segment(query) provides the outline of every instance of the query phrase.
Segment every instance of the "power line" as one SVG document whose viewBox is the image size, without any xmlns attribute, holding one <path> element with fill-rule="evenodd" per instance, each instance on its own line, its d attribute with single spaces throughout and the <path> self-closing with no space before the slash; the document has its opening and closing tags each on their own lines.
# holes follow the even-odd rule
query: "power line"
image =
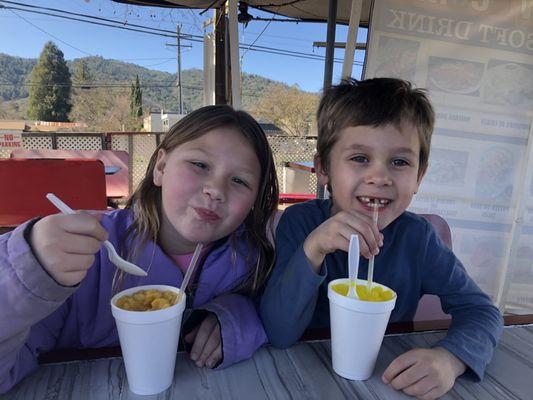
<svg viewBox="0 0 533 400">
<path fill-rule="evenodd" d="M 159 31 L 163 33 L 169 33 L 174 34 L 174 31 L 145 26 L 131 23 L 113 20 L 111 19 L 94 16 L 88 14 L 76 13 L 61 9 L 52 8 L 48 7 L 38 6 L 17 2 L 6 0 L 1 0 L 0 2 L 12 4 L 41 10 L 44 10 L 61 13 L 69 15 L 73 15 L 78 17 L 82 17 L 123 25 L 128 25 L 134 27 L 146 29 L 150 29 L 154 31 Z M 53 14 L 47 14 L 50 15 L 55 15 Z"/>
<path fill-rule="evenodd" d="M 297 3 L 299 2 L 306 1 L 304 0 L 292 0 L 284 3 L 279 3 L 275 4 L 273 3 L 261 5 L 263 7 L 275 7 L 288 6 L 292 6 Z"/>
<path fill-rule="evenodd" d="M 60 84 L 38 84 L 26 83 L 16 84 L 4 83 L 0 82 L 0 86 L 27 87 L 39 86 L 46 87 L 64 87 L 69 86 L 74 89 L 95 89 L 99 88 L 114 89 L 128 89 L 131 87 L 131 83 L 107 84 L 96 84 L 92 83 L 76 84 L 68 84 L 64 83 Z M 141 89 L 158 88 L 164 88 L 175 89 L 175 82 L 166 85 L 144 84 L 140 85 Z M 205 89 L 202 87 L 185 85 L 181 85 L 184 89 L 196 91 L 202 91 Z M 246 93 L 241 94 L 246 97 L 252 97 L 256 98 L 258 96 Z M 14 100 L 20 100 L 18 99 L 11 99 Z"/>
<path fill-rule="evenodd" d="M 199 15 L 202 15 L 211 8 L 217 3 L 221 0 L 215 0 L 207 6 L 204 10 L 199 13 Z"/>
<path fill-rule="evenodd" d="M 19 87 L 70 87 L 74 89 L 87 89 L 87 90 L 100 88 L 113 89 L 127 89 L 131 88 L 131 82 L 123 83 L 94 83 L 72 84 L 65 83 L 47 84 L 19 83 L 6 83 L 0 82 L 0 87 L 4 86 Z M 160 88 L 164 88 L 175 89 L 175 82 L 165 84 L 149 84 L 141 83 L 140 85 L 141 89 Z M 185 89 L 199 91 L 204 91 L 203 87 L 187 85 L 181 86 Z M 243 95 L 256 97 L 258 96 L 254 95 L 244 93 Z"/>
<path fill-rule="evenodd" d="M 123 61 L 129 61 L 148 60 L 173 60 L 176 58 L 172 57 L 147 57 L 143 58 L 128 58 L 114 59 L 112 60 Z"/>
<path fill-rule="evenodd" d="M 31 25 L 40 31 L 51 37 L 68 46 L 82 53 L 91 56 L 93 55 L 72 45 L 68 43 L 54 35 L 46 31 L 38 26 L 34 24 L 11 9 L 8 10 L 19 18 L 23 20 L 27 23 Z"/>
<path fill-rule="evenodd" d="M 259 39 L 263 34 L 269 26 L 272 21 L 269 21 L 265 26 L 263 29 L 255 39 L 250 46 L 250 48 L 254 46 L 254 45 Z M 242 63 L 244 56 L 248 50 L 249 49 L 246 49 L 241 56 L 241 63 Z M 278 9 L 279 11 L 279 8 Z"/>
<path fill-rule="evenodd" d="M 19 8 L 2 6 L 1 8 L 7 9 L 11 9 L 56 17 L 65 19 L 72 20 L 98 25 L 114 28 L 165 37 L 176 38 L 176 34 L 171 31 L 153 28 L 135 24 L 127 24 L 141 28 L 144 30 L 132 28 L 125 26 L 112 25 L 105 23 L 85 20 L 83 19 L 48 13 L 49 12 L 28 10 Z M 292 50 L 273 48 L 264 46 L 252 45 L 244 43 L 238 45 L 240 49 L 257 51 L 269 54 L 288 56 L 296 58 L 323 61 L 325 60 L 325 56 L 321 56 L 316 54 L 300 52 Z M 188 34 L 181 37 L 184 39 L 194 42 L 203 43 L 203 36 Z M 123 24 L 120 22 L 98 17 L 88 16 L 84 14 L 79 14 L 75 14 L 92 18 L 97 18 L 101 20 L 109 21 L 115 24 Z M 336 58 L 333 62 L 341 64 L 344 60 Z M 20 4 L 26 6 L 25 4 L 2 0 L 0 2 Z M 363 65 L 363 63 L 358 61 L 354 61 L 354 65 Z M 172 32 L 172 34 L 158 33 L 157 32 Z M 62 12 L 69 13 L 69 12 L 59 10 L 56 12 Z M 158 31 L 156 32 L 148 31 L 147 29 Z M 34 8 L 40 8 L 36 6 L 31 6 Z"/>
<path fill-rule="evenodd" d="M 158 33 L 146 31 L 138 29 L 130 28 L 123 26 L 112 25 L 104 23 L 91 21 L 86 20 L 78 18 L 64 16 L 50 13 L 41 11 L 37 11 L 22 9 L 23 8 L 1 6 L 0 9 L 15 10 L 32 13 L 51 16 L 64 19 L 78 21 L 96 25 L 99 25 L 119 29 L 154 35 L 156 36 L 175 37 L 175 35 L 167 35 L 162 33 Z M 192 40 L 191 38 L 187 40 Z"/>
<path fill-rule="evenodd" d="M 164 61 L 157 63 L 145 65 L 142 65 L 143 68 L 153 67 L 154 66 L 158 66 L 166 63 L 172 61 L 174 61 L 174 58 L 169 58 Z"/>
<path fill-rule="evenodd" d="M 44 33 L 64 44 L 80 52 L 89 56 L 94 56 L 94 55 L 78 48 L 66 42 L 54 35 L 48 32 L 21 16 L 16 13 L 11 9 L 8 8 L 10 12 L 11 12 L 15 15 L 34 27 Z M 159 60 L 163 59 L 164 61 L 155 64 L 143 65 L 144 68 L 156 66 L 161 65 L 168 62 L 174 58 L 151 58 L 152 59 L 159 59 Z M 131 60 L 143 60 L 141 59 L 122 59 L 122 61 Z"/>
<path fill-rule="evenodd" d="M 120 88 L 131 88 L 131 82 L 123 83 L 93 83 L 73 84 L 65 83 L 67 82 L 59 83 L 48 84 L 42 83 L 8 83 L 0 82 L 0 86 L 27 87 L 58 87 L 87 88 L 111 88 L 115 87 Z M 163 84 L 140 84 L 141 88 L 175 88 L 175 82 L 171 83 Z M 203 89 L 199 87 L 193 87 L 196 88 Z"/>
</svg>

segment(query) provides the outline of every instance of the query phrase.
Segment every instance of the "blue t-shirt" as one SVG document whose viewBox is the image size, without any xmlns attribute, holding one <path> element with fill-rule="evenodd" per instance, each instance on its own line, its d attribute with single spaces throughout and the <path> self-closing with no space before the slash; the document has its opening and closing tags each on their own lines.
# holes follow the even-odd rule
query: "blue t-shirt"
<svg viewBox="0 0 533 400">
<path fill-rule="evenodd" d="M 390 322 L 412 321 L 422 294 L 439 295 L 444 311 L 452 315 L 452 324 L 445 338 L 437 344 L 447 349 L 460 359 L 481 379 L 502 331 L 502 319 L 499 311 L 468 275 L 464 267 L 451 250 L 441 241 L 433 227 L 426 219 L 409 212 L 405 212 L 383 230 L 384 243 L 375 259 L 374 280 L 391 288 L 397 293 L 396 305 L 391 314 Z M 329 304 L 327 296 L 327 285 L 331 280 L 347 277 L 347 252 L 337 251 L 326 256 L 318 274 L 314 272 L 303 250 L 303 244 L 308 235 L 331 216 L 331 200 L 313 200 L 288 207 L 282 216 L 276 232 L 276 264 L 261 301 L 261 315 L 269 340 L 278 347 L 287 347 L 296 342 L 307 328 L 329 327 Z M 368 259 L 360 257 L 359 278 L 367 279 Z"/>
</svg>

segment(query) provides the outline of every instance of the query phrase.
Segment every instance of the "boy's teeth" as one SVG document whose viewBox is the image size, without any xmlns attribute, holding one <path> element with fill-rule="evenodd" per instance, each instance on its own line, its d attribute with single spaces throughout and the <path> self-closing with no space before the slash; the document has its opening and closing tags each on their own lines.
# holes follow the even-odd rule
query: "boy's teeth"
<svg viewBox="0 0 533 400">
<path fill-rule="evenodd" d="M 386 199 L 369 198 L 369 197 L 364 196 L 360 196 L 359 198 L 361 202 L 374 204 L 377 202 L 379 206 L 384 206 L 390 203 L 390 200 Z"/>
</svg>

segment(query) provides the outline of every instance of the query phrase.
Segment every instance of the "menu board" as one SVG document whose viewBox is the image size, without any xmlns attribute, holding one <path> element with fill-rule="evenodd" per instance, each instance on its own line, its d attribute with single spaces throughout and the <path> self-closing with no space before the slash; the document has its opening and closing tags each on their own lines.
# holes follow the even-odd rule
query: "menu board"
<svg viewBox="0 0 533 400">
<path fill-rule="evenodd" d="M 439 214 L 447 220 L 452 229 L 454 250 L 478 285 L 509 311 L 533 309 L 533 156 L 528 140 L 532 140 L 533 96 L 533 2 L 519 0 L 435 1 L 375 0 L 371 18 L 365 77 L 398 77 L 411 81 L 415 86 L 427 89 L 436 111 L 436 126 L 433 137 L 428 170 L 420 189 L 409 209 L 414 212 Z M 520 224 L 513 223 L 517 217 Z"/>
</svg>

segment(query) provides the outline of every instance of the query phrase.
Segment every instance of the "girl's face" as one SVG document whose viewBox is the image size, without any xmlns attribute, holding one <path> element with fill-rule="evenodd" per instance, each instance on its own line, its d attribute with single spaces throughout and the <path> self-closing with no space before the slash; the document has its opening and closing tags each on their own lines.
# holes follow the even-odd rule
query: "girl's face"
<svg viewBox="0 0 533 400">
<path fill-rule="evenodd" d="M 342 210 L 353 210 L 372 217 L 373 211 L 372 203 L 379 202 L 378 226 L 380 230 L 386 227 L 406 210 L 418 189 L 423 173 L 418 178 L 420 144 L 417 132 L 413 126 L 405 124 L 400 131 L 391 124 L 377 127 L 367 126 L 348 127 L 341 132 L 338 140 L 331 149 L 329 170 L 325 173 L 318 159 L 317 168 L 320 183 L 324 185 L 328 183 L 331 185 L 333 202 L 332 215 Z"/>
<path fill-rule="evenodd" d="M 254 204 L 259 188 L 261 167 L 258 159 L 251 145 L 241 133 L 233 128 L 222 127 L 212 130 L 196 139 L 180 145 L 169 153 L 159 150 L 153 176 L 154 184 L 161 187 L 162 195 L 162 217 L 159 237 L 163 249 L 171 254 L 185 254 L 193 251 L 197 243 L 209 243 L 226 236 L 235 230 L 244 220 Z"/>
</svg>

